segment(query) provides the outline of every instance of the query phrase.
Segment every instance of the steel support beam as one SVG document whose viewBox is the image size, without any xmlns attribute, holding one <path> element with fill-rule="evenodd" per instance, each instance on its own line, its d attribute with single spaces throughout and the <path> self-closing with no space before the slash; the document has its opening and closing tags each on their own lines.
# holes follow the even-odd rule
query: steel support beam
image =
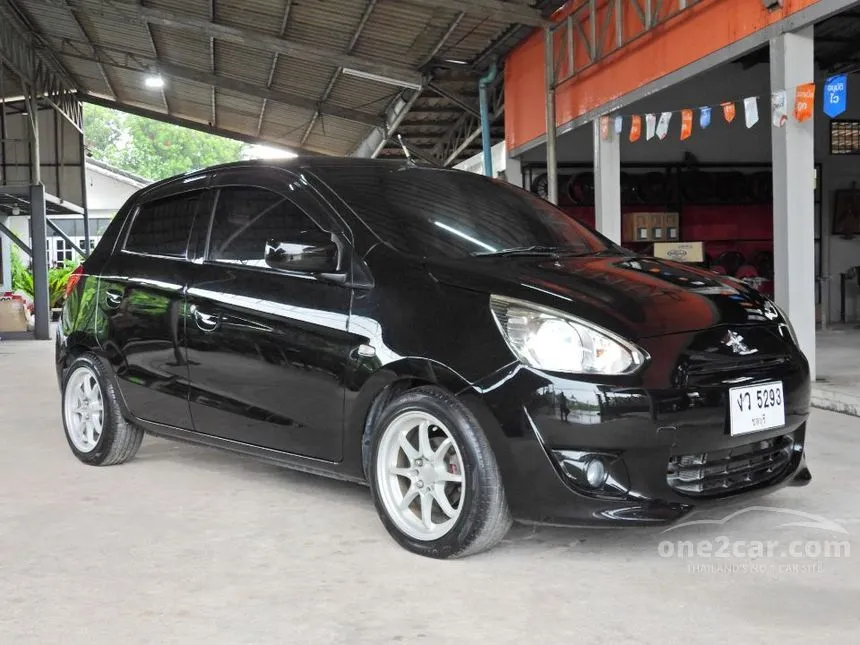
<svg viewBox="0 0 860 645">
<path fill-rule="evenodd" d="M 783 127 L 772 129 L 774 257 L 774 284 L 775 300 L 787 313 L 795 329 L 800 346 L 809 361 L 812 377 L 815 378 L 815 305 L 814 188 L 815 184 L 814 125 L 815 119 L 814 115 L 802 123 L 789 118 Z M 813 81 L 815 72 L 813 26 L 795 32 L 783 34 L 770 42 L 771 91 L 783 90 Z"/>
<path fill-rule="evenodd" d="M 207 124 L 171 115 L 167 115 L 151 110 L 137 106 L 120 103 L 92 95 L 81 95 L 81 101 L 110 108 L 176 125 L 205 133 L 212 134 L 252 144 L 269 143 L 277 143 L 290 146 L 292 149 L 314 155 L 323 153 L 310 149 L 303 150 L 288 142 L 284 141 L 265 140 L 257 137 L 236 132 L 212 127 Z"/>
<path fill-rule="evenodd" d="M 409 0 L 409 3 L 425 6 L 434 9 L 441 8 L 465 12 L 465 13 L 504 22 L 514 23 L 531 26 L 544 26 L 546 22 L 539 11 L 527 6 L 501 0 Z"/>
<path fill-rule="evenodd" d="M 30 187 L 30 210 L 31 232 L 33 250 L 32 257 L 34 292 L 35 336 L 36 340 L 50 340 L 50 307 L 48 285 L 48 269 L 46 253 L 46 243 L 47 239 L 45 193 L 43 184 L 35 184 Z"/>
<path fill-rule="evenodd" d="M 4 235 L 29 256 L 32 257 L 32 249 L 17 236 L 17 235 L 1 222 L 0 223 L 0 230 Z"/>
<path fill-rule="evenodd" d="M 91 0 L 71 0 L 67 3 L 79 8 L 87 13 L 99 14 L 115 20 L 118 14 L 125 19 L 154 24 L 178 30 L 203 34 L 225 41 L 290 56 L 300 60 L 340 66 L 386 77 L 405 86 L 421 85 L 423 81 L 422 75 L 414 69 L 364 57 L 346 54 L 340 51 L 319 46 L 298 42 L 264 32 L 222 24 L 187 13 L 146 6 L 115 3 L 107 4 Z M 65 0 L 48 0 L 53 3 L 67 4 Z M 106 8 L 111 9 L 109 14 L 104 13 Z"/>
<path fill-rule="evenodd" d="M 143 73 L 147 72 L 147 62 L 165 76 L 207 84 L 247 96 L 252 96 L 269 100 L 286 105 L 311 110 L 320 109 L 321 113 L 368 125 L 378 125 L 383 121 L 380 116 L 327 103 L 322 104 L 306 97 L 282 91 L 265 88 L 243 81 L 181 66 L 159 59 L 150 59 L 149 54 L 131 54 L 97 46 L 92 47 L 92 54 L 84 54 L 74 48 L 72 41 L 64 40 L 61 49 L 57 51 L 62 55 L 84 60 L 103 63 L 121 69 Z"/>
<path fill-rule="evenodd" d="M 46 224 L 51 229 L 68 244 L 69 244 L 74 251 L 82 258 L 86 258 L 87 254 L 63 231 L 59 227 L 56 223 L 53 222 L 50 218 L 46 218 Z"/>
<path fill-rule="evenodd" d="M 620 159 L 620 139 L 611 128 L 606 139 L 602 138 L 599 119 L 592 121 L 593 135 L 595 198 L 596 229 L 614 242 L 621 244 L 621 211 L 620 176 L 621 172 Z"/>
<path fill-rule="evenodd" d="M 434 83 L 429 83 L 426 87 L 441 96 L 452 102 L 465 111 L 475 116 L 480 118 L 480 113 L 479 108 L 473 104 L 468 102 L 463 98 Z"/>
<path fill-rule="evenodd" d="M 555 70 L 554 59 L 553 30 L 548 27 L 544 29 L 545 69 L 545 117 L 547 137 L 546 155 L 548 188 L 548 202 L 558 205 L 558 176 L 557 153 L 556 118 L 555 93 Z"/>
<path fill-rule="evenodd" d="M 279 37 L 283 37 L 286 32 L 292 7 L 292 0 L 286 0 L 286 2 L 279 31 Z M 273 54 L 272 63 L 269 72 L 266 84 L 267 89 L 271 88 L 273 83 L 280 55 L 277 51 Z M 268 99 L 264 98 L 262 102 L 261 110 L 258 119 L 257 134 L 258 138 L 262 129 L 265 113 L 268 103 Z M 302 140 L 302 145 L 305 143 Z"/>
<path fill-rule="evenodd" d="M 346 50 L 348 54 L 352 52 L 368 21 L 377 3 L 377 0 L 369 0 L 361 17 L 358 24 L 351 37 Z M 330 78 L 319 100 L 320 105 L 327 101 L 338 79 L 343 71 L 343 67 L 338 67 Z M 300 145 L 304 145 L 310 135 L 320 116 L 320 110 L 316 109 L 300 141 Z"/>
</svg>

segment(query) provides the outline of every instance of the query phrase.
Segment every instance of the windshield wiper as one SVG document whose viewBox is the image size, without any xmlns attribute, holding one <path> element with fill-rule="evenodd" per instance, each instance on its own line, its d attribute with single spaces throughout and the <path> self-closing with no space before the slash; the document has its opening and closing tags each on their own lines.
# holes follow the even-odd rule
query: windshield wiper
<svg viewBox="0 0 860 645">
<path fill-rule="evenodd" d="M 563 253 L 564 249 L 558 247 L 535 245 L 531 246 L 516 247 L 494 251 L 480 252 L 474 252 L 470 254 L 473 257 L 493 257 L 516 256 L 543 256 L 556 257 Z"/>
</svg>

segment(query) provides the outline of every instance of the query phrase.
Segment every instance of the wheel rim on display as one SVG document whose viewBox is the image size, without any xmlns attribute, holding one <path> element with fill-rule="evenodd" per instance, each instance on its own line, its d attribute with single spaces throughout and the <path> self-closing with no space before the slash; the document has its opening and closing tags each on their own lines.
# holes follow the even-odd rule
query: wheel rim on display
<svg viewBox="0 0 860 645">
<path fill-rule="evenodd" d="M 91 452 L 97 445 L 104 427 L 104 403 L 101 388 L 95 375 L 89 368 L 80 367 L 73 372 L 68 381 L 65 392 L 64 406 L 64 413 L 66 425 L 70 439 L 77 450 L 86 453 Z"/>
<path fill-rule="evenodd" d="M 465 496 L 465 482 L 462 456 L 453 435 L 439 419 L 424 411 L 408 411 L 399 415 L 384 430 L 377 455 L 376 472 L 377 488 L 388 516 L 402 532 L 414 539 L 428 541 L 439 539 L 451 530 L 462 512 Z"/>
</svg>

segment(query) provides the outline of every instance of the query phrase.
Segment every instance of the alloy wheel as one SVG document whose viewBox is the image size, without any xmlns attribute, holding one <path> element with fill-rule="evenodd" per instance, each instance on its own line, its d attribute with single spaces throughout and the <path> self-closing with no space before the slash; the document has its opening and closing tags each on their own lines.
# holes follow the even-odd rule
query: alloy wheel
<svg viewBox="0 0 860 645">
<path fill-rule="evenodd" d="M 375 464 L 376 481 L 381 500 L 389 517 L 402 532 L 414 539 L 428 541 L 439 539 L 452 529 L 463 509 L 466 484 L 463 471 L 463 460 L 457 443 L 449 429 L 436 417 L 425 411 L 406 411 L 393 419 L 385 429 L 381 438 Z"/>
<path fill-rule="evenodd" d="M 94 450 L 100 438 L 104 428 L 104 402 L 101 387 L 94 372 L 90 369 L 82 366 L 77 368 L 68 379 L 65 391 L 63 410 L 68 434 L 75 448 L 82 453 L 88 453 Z"/>
</svg>

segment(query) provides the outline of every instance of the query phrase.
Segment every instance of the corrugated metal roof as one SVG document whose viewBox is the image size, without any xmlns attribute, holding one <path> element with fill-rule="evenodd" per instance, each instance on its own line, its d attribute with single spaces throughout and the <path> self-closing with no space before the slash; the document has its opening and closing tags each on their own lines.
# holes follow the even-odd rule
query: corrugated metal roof
<svg viewBox="0 0 860 645">
<path fill-rule="evenodd" d="M 373 131 L 373 122 L 382 125 L 385 111 L 401 93 L 407 99 L 412 90 L 392 82 L 360 78 L 342 71 L 341 63 L 388 76 L 426 77 L 476 108 L 477 68 L 465 79 L 436 71 L 446 58 L 474 61 L 515 24 L 498 20 L 491 8 L 508 9 L 512 5 L 531 6 L 533 0 L 487 0 L 476 5 L 442 2 L 441 8 L 422 0 L 111 0 L 10 0 L 26 17 L 78 84 L 81 93 L 110 99 L 117 107 L 129 106 L 157 117 L 203 124 L 214 132 L 332 154 L 349 154 Z M 423 87 L 403 130 L 427 149 L 464 113 L 461 105 Z M 165 79 L 164 89 L 146 88 L 144 80 L 157 70 Z"/>
</svg>

